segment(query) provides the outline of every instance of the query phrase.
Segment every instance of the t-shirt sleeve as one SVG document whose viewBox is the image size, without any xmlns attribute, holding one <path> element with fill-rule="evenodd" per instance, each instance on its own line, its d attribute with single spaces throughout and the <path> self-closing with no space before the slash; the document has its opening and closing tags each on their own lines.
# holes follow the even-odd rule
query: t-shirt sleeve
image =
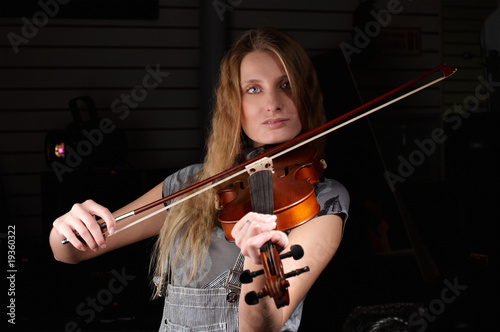
<svg viewBox="0 0 500 332">
<path fill-rule="evenodd" d="M 196 164 L 185 167 L 174 173 L 169 176 L 163 181 L 162 190 L 162 196 L 165 197 L 177 192 L 185 187 L 188 182 L 192 181 L 192 177 L 201 170 L 203 164 Z M 169 201 L 165 203 L 167 205 L 171 202 Z"/>
<path fill-rule="evenodd" d="M 316 189 L 315 191 L 317 200 L 320 207 L 320 211 L 317 216 L 320 216 L 330 214 L 339 214 L 344 222 L 344 226 L 348 216 L 348 214 L 350 199 L 348 192 L 344 186 L 339 182 L 335 180 L 331 179 L 326 179 L 316 185 Z"/>
</svg>

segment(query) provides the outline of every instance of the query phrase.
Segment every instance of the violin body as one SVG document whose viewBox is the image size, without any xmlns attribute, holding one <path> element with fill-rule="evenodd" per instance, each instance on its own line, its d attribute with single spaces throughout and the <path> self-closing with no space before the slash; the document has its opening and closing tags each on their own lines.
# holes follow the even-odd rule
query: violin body
<svg viewBox="0 0 500 332">
<path fill-rule="evenodd" d="M 286 231 L 307 222 L 318 214 L 320 208 L 315 195 L 313 184 L 319 182 L 323 171 L 323 167 L 316 149 L 308 145 L 273 160 L 272 186 L 273 190 L 274 213 L 277 217 L 277 230 Z M 253 211 L 250 196 L 247 173 L 237 178 L 222 184 L 217 189 L 219 204 L 221 209 L 218 216 L 224 230 L 227 240 L 234 241 L 231 235 L 231 231 L 235 224 L 247 213 Z"/>
</svg>

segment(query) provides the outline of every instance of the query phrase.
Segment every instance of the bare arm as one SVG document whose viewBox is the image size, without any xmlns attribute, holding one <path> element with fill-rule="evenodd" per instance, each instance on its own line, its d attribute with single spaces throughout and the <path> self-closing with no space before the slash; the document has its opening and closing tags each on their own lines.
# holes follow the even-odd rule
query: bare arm
<svg viewBox="0 0 500 332">
<path fill-rule="evenodd" d="M 340 243 L 342 231 L 342 219 L 337 215 L 326 215 L 314 219 L 295 229 L 290 233 L 287 241 L 285 233 L 274 231 L 274 218 L 259 220 L 243 226 L 245 218 L 241 220 L 240 228 L 234 227 L 242 232 L 236 241 L 241 239 L 245 243 L 237 242 L 245 256 L 244 270 L 256 271 L 262 268 L 256 255 L 261 245 L 269 240 L 276 243 L 278 247 L 285 246 L 284 251 L 288 251 L 291 244 L 300 244 L 304 250 L 304 257 L 296 261 L 291 258 L 282 260 L 285 273 L 308 266 L 311 271 L 288 279 L 289 284 L 290 305 L 277 309 L 273 299 L 269 297 L 262 298 L 257 305 L 247 305 L 243 299 L 246 294 L 251 291 L 260 292 L 265 282 L 264 276 L 259 276 L 250 284 L 242 284 L 242 297 L 239 303 L 239 321 L 240 331 L 279 331 L 299 303 L 314 283 L 334 255 Z M 251 234 L 248 236 L 242 233 Z"/>
<path fill-rule="evenodd" d="M 163 205 L 158 206 L 139 215 L 128 218 L 116 225 L 114 217 L 124 214 L 161 198 L 161 183 L 136 200 L 113 213 L 104 207 L 90 200 L 80 204 L 75 204 L 70 211 L 54 221 L 49 240 L 55 259 L 59 261 L 72 264 L 98 256 L 113 250 L 142 240 L 158 234 L 166 217 L 166 211 L 162 212 L 131 227 L 114 235 L 104 238 L 97 221 L 100 217 L 99 222 L 106 222 L 109 233 L 113 234 L 115 229 L 119 229 L 151 212 L 160 209 Z M 75 235 L 76 230 L 89 246 L 84 245 Z M 68 238 L 69 244 L 63 245 L 62 240 Z"/>
</svg>

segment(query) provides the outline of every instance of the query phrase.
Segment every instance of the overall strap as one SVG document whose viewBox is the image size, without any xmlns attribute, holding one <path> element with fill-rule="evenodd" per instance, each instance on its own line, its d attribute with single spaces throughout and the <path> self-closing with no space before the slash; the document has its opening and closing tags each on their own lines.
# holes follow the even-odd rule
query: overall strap
<svg viewBox="0 0 500 332">
<path fill-rule="evenodd" d="M 225 271 L 214 279 L 202 287 L 202 289 L 217 288 L 226 288 L 229 292 L 227 298 L 228 302 L 233 303 L 237 301 L 240 293 L 241 287 L 241 283 L 239 277 L 242 271 L 244 262 L 244 255 L 240 252 L 238 256 L 232 269 Z"/>
</svg>

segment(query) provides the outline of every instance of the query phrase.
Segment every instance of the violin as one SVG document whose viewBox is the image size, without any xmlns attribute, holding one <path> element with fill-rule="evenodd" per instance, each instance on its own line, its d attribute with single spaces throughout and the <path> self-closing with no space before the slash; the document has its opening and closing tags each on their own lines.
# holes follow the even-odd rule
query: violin
<svg viewBox="0 0 500 332">
<path fill-rule="evenodd" d="M 220 204 L 220 210 L 218 218 L 222 226 L 228 241 L 234 241 L 231 232 L 235 224 L 247 213 L 251 211 L 267 214 L 273 214 L 277 216 L 277 230 L 286 231 L 296 227 L 308 221 L 316 216 L 320 210 L 314 191 L 314 183 L 319 182 L 325 164 L 320 161 L 318 151 L 310 146 L 305 146 L 273 160 L 266 158 L 262 159 L 260 163 L 247 168 L 249 176 L 242 176 L 222 184 L 217 193 Z M 245 302 L 250 305 L 257 304 L 260 298 L 267 296 L 274 298 L 277 309 L 289 304 L 288 283 L 287 278 L 309 271 L 309 266 L 285 274 L 282 266 L 281 259 L 291 257 L 297 260 L 303 257 L 303 250 L 301 246 L 293 245 L 289 253 L 279 255 L 277 248 L 272 242 L 268 241 L 260 249 L 260 253 L 263 269 L 255 272 L 244 270 L 240 276 L 241 283 L 249 283 L 258 275 L 265 274 L 266 282 L 261 292 L 257 293 L 253 291 L 245 295 Z"/>
<path fill-rule="evenodd" d="M 117 217 L 116 222 L 141 213 L 183 195 L 187 195 L 171 204 L 116 230 L 114 234 L 133 226 L 202 192 L 216 188 L 221 209 L 219 216 L 227 238 L 232 239 L 230 232 L 236 221 L 249 211 L 272 214 L 278 214 L 277 229 L 284 231 L 296 227 L 313 218 L 317 214 L 314 191 L 307 187 L 319 179 L 321 172 L 313 152 L 307 149 L 301 150 L 292 157 L 281 164 L 280 157 L 318 138 L 327 134 L 443 80 L 455 73 L 457 69 L 443 64 L 368 102 L 308 132 L 304 133 L 289 141 L 272 148 L 231 168 L 163 198 Z M 266 281 L 264 289 L 259 293 L 251 292 L 244 298 L 248 304 L 256 304 L 259 298 L 269 295 L 273 297 L 278 308 L 288 304 L 288 278 L 308 271 L 308 267 L 284 274 L 281 259 L 289 257 L 300 259 L 304 253 L 299 246 L 293 246 L 289 253 L 279 255 L 273 243 L 266 243 L 261 249 L 261 257 L 264 269 L 254 272 L 245 271 L 239 276 L 242 283 L 250 282 L 254 277 L 265 273 Z M 367 111 L 367 107 L 372 107 L 383 100 L 440 71 L 442 76 Z M 294 193 L 288 186 L 300 187 L 300 194 L 292 198 L 287 196 Z M 309 156 L 303 159 L 297 158 L 296 154 L 304 154 Z M 248 172 L 248 180 L 239 176 Z M 106 223 L 101 223 L 101 229 L 106 230 Z M 250 197 L 250 200 L 243 201 L 241 197 Z M 70 242 L 66 239 L 61 242 L 66 244 Z M 249 195 L 244 192 L 249 187 Z M 261 200 L 261 195 L 266 197 Z"/>
</svg>

